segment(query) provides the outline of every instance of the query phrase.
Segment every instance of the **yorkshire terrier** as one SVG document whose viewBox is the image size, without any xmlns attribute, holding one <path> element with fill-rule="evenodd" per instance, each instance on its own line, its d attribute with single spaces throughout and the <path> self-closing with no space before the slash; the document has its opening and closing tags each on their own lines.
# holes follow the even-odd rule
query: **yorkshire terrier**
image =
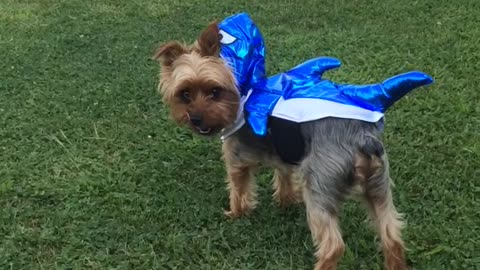
<svg viewBox="0 0 480 270">
<path fill-rule="evenodd" d="M 231 219 L 250 213 L 256 206 L 256 186 L 253 175 L 261 163 L 274 168 L 274 196 L 282 206 L 296 202 L 298 198 L 294 182 L 294 175 L 300 174 L 302 198 L 306 208 L 308 222 L 316 248 L 316 270 L 330 270 L 335 269 L 344 252 L 344 244 L 339 227 L 338 215 L 343 201 L 351 194 L 358 195 L 366 205 L 380 237 L 385 259 L 385 267 L 390 270 L 400 270 L 407 269 L 403 242 L 401 238 L 401 230 L 403 222 L 393 203 L 388 161 L 381 138 L 382 126 L 376 123 L 330 117 L 309 122 L 301 123 L 298 127 L 304 143 L 305 153 L 298 165 L 284 162 L 279 156 L 274 146 L 273 138 L 269 135 L 262 137 L 255 136 L 246 124 L 223 141 L 222 149 L 228 175 L 229 201 L 229 209 L 224 212 Z M 192 45 L 187 46 L 174 40 L 159 47 L 153 58 L 159 62 L 161 67 L 159 89 L 161 95 L 170 108 L 172 117 L 179 125 L 188 127 L 196 133 L 203 136 L 213 136 L 232 126 L 236 121 L 241 103 L 235 79 L 231 69 L 219 55 L 221 37 L 217 23 L 212 23 L 203 31 Z M 272 117 L 271 122 L 278 120 Z"/>
</svg>

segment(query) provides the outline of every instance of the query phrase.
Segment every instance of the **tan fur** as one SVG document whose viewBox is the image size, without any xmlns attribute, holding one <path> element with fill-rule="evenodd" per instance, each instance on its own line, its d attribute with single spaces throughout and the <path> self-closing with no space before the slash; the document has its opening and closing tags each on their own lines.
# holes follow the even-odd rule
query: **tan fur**
<svg viewBox="0 0 480 270">
<path fill-rule="evenodd" d="M 224 62 L 220 58 L 208 57 L 203 57 L 198 53 L 192 50 L 190 53 L 181 55 L 173 62 L 171 67 L 164 67 L 160 76 L 162 78 L 161 83 L 161 93 L 165 100 L 171 102 L 177 92 L 181 90 L 181 86 L 186 87 L 190 84 L 215 84 L 230 90 L 236 90 L 234 78 L 231 72 Z"/>
<path fill-rule="evenodd" d="M 385 257 L 385 266 L 387 270 L 408 270 L 405 259 L 405 251 L 404 244 L 401 238 L 401 230 L 403 227 L 402 217 L 396 210 L 394 206 L 391 192 L 389 189 L 384 196 L 380 196 L 377 194 L 374 196 L 365 191 L 364 198 L 381 239 L 383 252 Z M 362 174 L 360 178 L 367 177 L 365 181 L 368 181 L 368 178 L 377 176 L 383 168 L 380 160 L 375 157 L 366 158 L 366 157 L 357 156 L 356 161 L 356 171 L 355 175 Z M 369 183 L 365 182 L 362 184 L 365 185 Z"/>
<path fill-rule="evenodd" d="M 217 56 L 219 52 L 220 48 L 219 43 L 220 37 L 218 25 L 217 21 L 210 23 L 207 27 L 201 34 L 197 41 L 197 45 L 196 47 L 202 56 Z"/>
<path fill-rule="evenodd" d="M 382 246 L 385 257 L 385 266 L 387 270 L 404 270 L 408 269 L 405 262 L 404 244 L 401 238 L 401 230 L 403 227 L 402 217 L 396 210 L 392 202 L 391 194 L 382 201 L 379 200 L 370 202 L 372 215 L 381 238 Z"/>
<path fill-rule="evenodd" d="M 252 163 L 239 162 L 236 158 L 233 150 L 235 147 L 234 142 L 230 141 L 222 144 L 223 159 L 224 159 L 228 175 L 227 180 L 230 202 L 229 207 L 230 209 L 225 211 L 225 215 L 231 218 L 235 218 L 240 216 L 247 215 L 257 206 L 256 196 L 256 189 L 255 180 L 252 173 L 258 168 L 258 163 L 252 160 Z"/>
<path fill-rule="evenodd" d="M 354 159 L 354 179 L 357 184 L 361 185 L 365 185 L 367 180 L 376 172 L 382 167 L 381 160 L 377 157 L 373 156 L 367 157 L 361 154 L 357 153 Z"/>
<path fill-rule="evenodd" d="M 253 168 L 251 167 L 228 167 L 227 169 L 229 177 L 228 178 L 228 188 L 230 191 L 230 210 L 225 212 L 226 215 L 232 218 L 238 217 L 244 215 L 248 215 L 255 207 L 257 203 L 256 198 L 256 187 L 253 182 L 252 172 Z"/>
<path fill-rule="evenodd" d="M 308 211 L 308 220 L 310 229 L 312 233 L 313 240 L 317 248 L 315 255 L 317 258 L 317 262 L 315 265 L 315 270 L 335 270 L 338 262 L 343 255 L 345 246 L 338 226 L 338 220 L 334 217 L 325 215 L 322 213 L 316 213 L 314 209 Z"/>
<path fill-rule="evenodd" d="M 213 129 L 215 133 L 226 127 L 235 120 L 239 104 L 239 95 L 233 75 L 230 69 L 218 55 L 219 45 L 218 34 L 215 34 L 218 28 L 213 23 L 199 38 L 195 44 L 189 47 L 176 42 L 170 42 L 160 47 L 153 57 L 161 66 L 159 89 L 160 94 L 171 109 L 171 116 L 180 125 L 189 124 L 189 114 L 202 115 L 203 124 L 205 127 Z M 212 98 L 212 89 L 221 89 L 221 94 L 217 101 Z M 181 98 L 184 91 L 189 91 L 191 98 L 188 103 Z M 194 131 L 198 130 L 190 125 Z M 201 47 L 203 45 L 209 48 Z"/>
<path fill-rule="evenodd" d="M 273 195 L 274 199 L 279 203 L 280 207 L 286 207 L 290 205 L 301 201 L 300 193 L 298 187 L 300 185 L 293 180 L 295 179 L 293 170 L 289 168 L 285 169 L 275 169 L 274 174 L 273 182 L 273 186 L 275 191 Z"/>
</svg>

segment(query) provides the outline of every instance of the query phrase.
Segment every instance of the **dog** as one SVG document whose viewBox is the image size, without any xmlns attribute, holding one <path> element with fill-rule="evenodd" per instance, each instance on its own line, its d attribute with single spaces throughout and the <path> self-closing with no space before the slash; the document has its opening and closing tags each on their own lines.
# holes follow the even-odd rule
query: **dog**
<svg viewBox="0 0 480 270">
<path fill-rule="evenodd" d="M 269 133 L 264 137 L 255 136 L 246 123 L 223 141 L 222 150 L 228 176 L 229 209 L 224 212 L 230 219 L 250 214 L 257 204 L 254 172 L 262 164 L 274 168 L 274 196 L 282 207 L 299 201 L 299 194 L 294 183 L 295 175 L 301 175 L 301 196 L 306 208 L 308 223 L 316 249 L 315 270 L 335 270 L 344 252 L 345 245 L 339 227 L 338 215 L 343 202 L 352 194 L 357 194 L 368 210 L 381 240 L 387 270 L 402 270 L 407 269 L 404 244 L 401 237 L 403 222 L 393 203 L 388 161 L 387 155 L 381 138 L 382 125 L 358 120 L 330 117 L 298 124 L 294 127 L 301 138 L 301 147 L 305 150 L 298 163 L 285 162 L 279 155 L 274 139 Z M 153 57 L 160 65 L 159 93 L 169 108 L 173 120 L 181 126 L 187 127 L 200 136 L 213 137 L 230 128 L 236 122 L 241 104 L 239 92 L 232 70 L 219 55 L 220 39 L 218 23 L 213 22 L 202 32 L 193 44 L 186 45 L 177 41 L 171 41 L 160 46 Z M 290 128 L 279 119 L 271 117 L 271 124 L 281 128 L 286 125 L 285 130 Z"/>
</svg>

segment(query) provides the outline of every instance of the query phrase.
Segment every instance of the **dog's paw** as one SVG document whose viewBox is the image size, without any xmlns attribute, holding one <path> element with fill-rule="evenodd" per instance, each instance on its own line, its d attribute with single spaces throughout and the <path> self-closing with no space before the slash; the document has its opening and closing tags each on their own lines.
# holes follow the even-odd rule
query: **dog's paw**
<svg viewBox="0 0 480 270">
<path fill-rule="evenodd" d="M 224 210 L 224 214 L 227 218 L 234 219 L 240 218 L 240 217 L 249 215 L 250 211 L 240 211 Z"/>
<path fill-rule="evenodd" d="M 302 203 L 303 199 L 300 193 L 296 191 L 289 191 L 291 192 L 280 193 L 280 195 L 277 191 L 273 196 L 273 197 L 277 204 L 280 208 L 287 208 L 293 205 Z"/>
<path fill-rule="evenodd" d="M 231 219 L 235 219 L 240 217 L 241 215 L 240 213 L 229 210 L 224 210 L 224 214 L 227 218 Z"/>
<path fill-rule="evenodd" d="M 290 197 L 286 198 L 276 199 L 276 201 L 277 205 L 281 208 L 288 208 L 294 205 L 301 203 L 302 201 L 297 199 L 296 197 Z"/>
</svg>

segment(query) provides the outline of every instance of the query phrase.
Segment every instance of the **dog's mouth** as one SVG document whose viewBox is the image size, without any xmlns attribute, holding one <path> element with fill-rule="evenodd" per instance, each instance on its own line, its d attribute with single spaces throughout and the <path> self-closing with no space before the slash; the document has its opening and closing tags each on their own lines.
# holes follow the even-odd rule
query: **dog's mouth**
<svg viewBox="0 0 480 270">
<path fill-rule="evenodd" d="M 204 135 L 208 135 L 212 133 L 213 129 L 211 128 L 205 128 L 195 127 L 199 134 Z"/>
<path fill-rule="evenodd" d="M 214 135 L 218 133 L 219 129 L 214 127 L 206 127 L 202 126 L 200 127 L 189 124 L 190 128 L 196 133 L 202 136 L 210 136 Z"/>
</svg>

